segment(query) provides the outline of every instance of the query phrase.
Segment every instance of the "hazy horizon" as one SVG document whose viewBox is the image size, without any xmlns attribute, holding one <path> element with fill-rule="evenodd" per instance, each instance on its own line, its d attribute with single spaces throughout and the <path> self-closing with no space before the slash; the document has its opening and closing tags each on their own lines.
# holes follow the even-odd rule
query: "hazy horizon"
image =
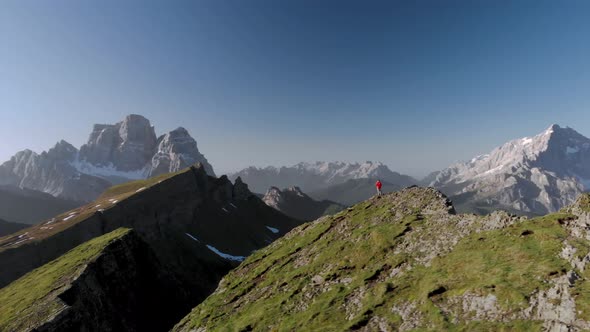
<svg viewBox="0 0 590 332">
<path fill-rule="evenodd" d="M 63 138 L 77 147 L 86 142 L 94 123 L 116 123 L 132 112 L 149 118 L 159 134 L 181 126 L 187 128 L 204 154 L 219 174 L 249 166 L 289 166 L 301 161 L 382 161 L 395 171 L 418 177 L 486 152 L 511 139 L 535 135 L 553 123 L 571 127 L 586 136 L 590 136 L 590 97 L 584 88 L 590 84 L 588 33 L 590 24 L 585 15 L 590 3 L 576 2 L 517 1 L 508 3 L 370 1 L 366 2 L 197 1 L 15 1 L 0 1 L 0 142 L 0 163 L 26 148 L 41 153 Z"/>
</svg>

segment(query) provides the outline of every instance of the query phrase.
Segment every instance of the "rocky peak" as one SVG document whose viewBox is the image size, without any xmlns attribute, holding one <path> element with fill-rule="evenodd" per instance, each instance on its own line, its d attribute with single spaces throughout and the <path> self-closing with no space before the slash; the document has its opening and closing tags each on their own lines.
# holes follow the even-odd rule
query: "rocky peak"
<svg viewBox="0 0 590 332">
<path fill-rule="evenodd" d="M 57 161 L 68 162 L 74 160 L 78 152 L 78 150 L 72 145 L 64 140 L 60 140 L 55 146 L 47 151 L 47 155 L 53 159 Z"/>
<path fill-rule="evenodd" d="M 252 196 L 252 194 L 249 189 L 247 184 L 244 183 L 240 177 L 239 177 L 235 180 L 233 190 L 233 195 L 234 199 L 239 200 L 245 200 Z"/>
<path fill-rule="evenodd" d="M 158 140 L 157 150 L 151 161 L 151 167 L 150 176 L 176 171 L 195 163 L 201 163 L 209 175 L 215 176 L 213 169 L 207 160 L 198 149 L 196 140 L 190 136 L 189 132 L 184 127 L 180 127 L 163 135 Z"/>
<path fill-rule="evenodd" d="M 272 208 L 278 209 L 284 199 L 282 191 L 279 188 L 275 187 L 270 187 L 267 191 L 262 200 L 269 206 L 274 207 Z"/>
<path fill-rule="evenodd" d="M 133 114 L 125 117 L 124 120 L 114 125 L 94 125 L 93 132 L 91 133 L 87 144 L 83 145 L 80 150 L 80 159 L 96 166 L 111 166 L 120 171 L 134 171 L 142 169 L 148 164 L 154 153 L 156 148 L 157 140 L 154 129 L 148 120 L 142 116 Z"/>
</svg>

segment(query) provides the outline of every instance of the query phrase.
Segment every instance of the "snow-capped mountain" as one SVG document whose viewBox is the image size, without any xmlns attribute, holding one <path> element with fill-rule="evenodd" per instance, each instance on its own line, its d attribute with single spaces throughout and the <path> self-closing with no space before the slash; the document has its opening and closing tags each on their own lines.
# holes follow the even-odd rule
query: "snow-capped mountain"
<svg viewBox="0 0 590 332">
<path fill-rule="evenodd" d="M 184 128 L 178 128 L 157 138 L 153 127 L 147 119 L 139 115 L 129 115 L 122 121 L 113 125 L 95 124 L 88 140 L 79 150 L 67 142 L 62 140 L 49 150 L 40 154 L 27 150 L 19 152 L 8 161 L 0 166 L 0 185 L 10 185 L 45 192 L 55 196 L 81 201 L 88 201 L 95 198 L 111 185 L 131 180 L 141 179 L 165 173 L 179 170 L 200 161 L 209 175 L 214 175 L 213 169 L 204 156 L 199 152 L 196 142 Z"/>
<path fill-rule="evenodd" d="M 229 175 L 230 179 L 241 177 L 249 186 L 254 192 L 265 192 L 268 187 L 279 187 L 284 188 L 296 186 L 307 192 L 318 190 L 337 184 L 343 183 L 351 179 L 376 178 L 392 183 L 398 184 L 403 187 L 414 184 L 418 181 L 410 177 L 391 171 L 387 166 L 380 162 L 375 162 L 367 161 L 363 163 L 329 162 L 322 162 L 308 163 L 302 162 L 290 167 L 281 167 L 279 168 L 271 166 L 263 168 L 250 167 Z"/>
<path fill-rule="evenodd" d="M 467 162 L 458 163 L 430 177 L 429 185 L 439 188 L 454 199 L 457 204 L 467 210 L 479 210 L 484 211 L 497 207 L 534 214 L 541 214 L 558 210 L 562 207 L 573 202 L 580 193 L 590 190 L 590 140 L 569 127 L 564 129 L 557 125 L 552 125 L 545 131 L 533 137 L 527 137 L 510 141 L 487 154 L 478 156 Z"/>
</svg>

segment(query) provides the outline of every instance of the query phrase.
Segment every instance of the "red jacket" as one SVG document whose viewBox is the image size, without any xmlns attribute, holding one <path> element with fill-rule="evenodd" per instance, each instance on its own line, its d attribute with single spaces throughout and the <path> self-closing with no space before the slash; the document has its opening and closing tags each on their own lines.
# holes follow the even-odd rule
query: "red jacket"
<svg viewBox="0 0 590 332">
<path fill-rule="evenodd" d="M 379 181 L 377 181 L 375 185 L 376 185 L 377 189 L 379 189 L 379 191 L 382 187 L 382 183 Z"/>
</svg>

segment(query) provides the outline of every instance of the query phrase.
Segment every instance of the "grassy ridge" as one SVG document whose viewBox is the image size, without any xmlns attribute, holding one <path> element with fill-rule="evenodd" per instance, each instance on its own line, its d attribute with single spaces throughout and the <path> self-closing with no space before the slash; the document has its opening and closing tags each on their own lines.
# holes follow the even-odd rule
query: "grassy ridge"
<svg viewBox="0 0 590 332">
<path fill-rule="evenodd" d="M 88 263 L 94 260 L 106 246 L 127 234 L 129 229 L 120 228 L 112 232 L 91 240 L 71 250 L 57 259 L 34 270 L 0 290 L 0 331 L 14 331 L 23 329 L 27 327 L 34 327 L 60 312 L 65 306 L 57 298 L 82 272 Z"/>
<path fill-rule="evenodd" d="M 442 312 L 439 304 L 468 293 L 484 296 L 494 295 L 498 309 L 510 315 L 527 307 L 531 293 L 549 288 L 548 279 L 561 275 L 572 266 L 558 255 L 568 234 L 559 221 L 573 216 L 561 213 L 518 222 L 500 229 L 474 231 L 462 237 L 447 254 L 442 252 L 426 264 L 420 264 L 423 254 L 419 246 L 413 251 L 403 250 L 407 236 L 410 242 L 436 243 L 433 239 L 439 234 L 459 234 L 462 227 L 480 228 L 490 220 L 479 216 L 470 225 L 457 223 L 461 216 L 448 216 L 449 222 L 439 222 L 436 215 L 422 215 L 420 208 L 408 211 L 399 219 L 388 203 L 363 202 L 348 210 L 303 226 L 247 259 L 244 264 L 224 278 L 219 289 L 180 323 L 176 330 L 189 330 L 194 327 L 207 327 L 207 331 L 271 330 L 275 331 L 316 330 L 342 331 L 358 329 L 366 325 L 371 318 L 378 317 L 398 330 L 403 322 L 400 312 L 393 309 L 412 303 L 416 304 L 424 330 L 489 331 L 540 330 L 543 322 L 514 319 L 506 322 L 457 320 Z M 589 313 L 590 287 L 585 279 L 576 285 L 578 309 Z M 576 245 L 581 248 L 588 248 L 586 243 Z M 396 266 L 402 272 L 395 274 Z M 579 255 L 588 253 L 585 249 Z"/>
</svg>

